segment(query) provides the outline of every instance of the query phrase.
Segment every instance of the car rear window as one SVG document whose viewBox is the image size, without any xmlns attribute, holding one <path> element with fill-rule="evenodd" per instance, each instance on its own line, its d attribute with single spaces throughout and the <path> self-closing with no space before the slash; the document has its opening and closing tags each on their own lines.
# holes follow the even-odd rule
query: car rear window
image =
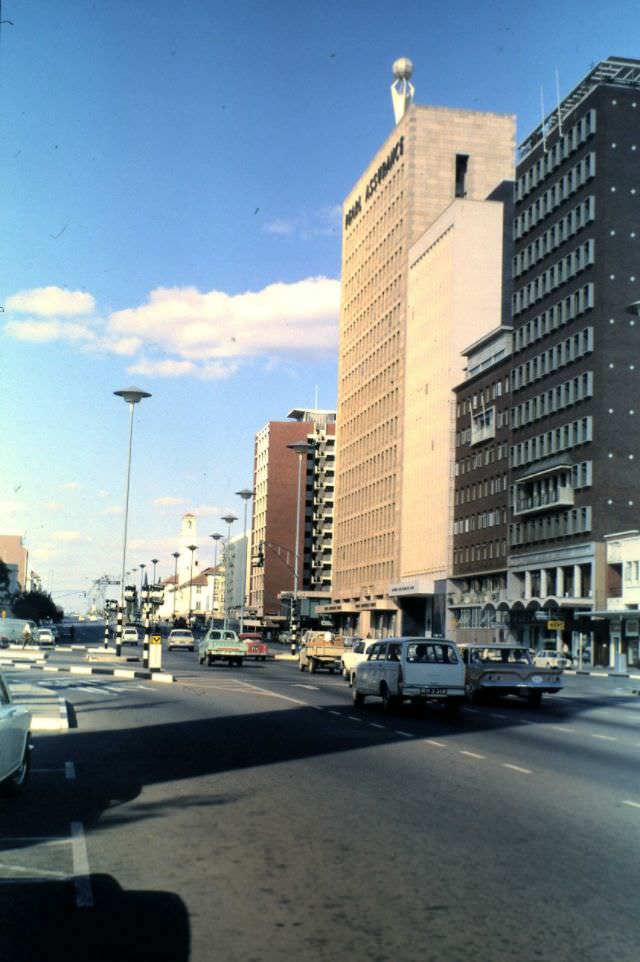
<svg viewBox="0 0 640 962">
<path fill-rule="evenodd" d="M 425 663 L 454 664 L 458 664 L 458 659 L 455 649 L 450 645 L 438 643 L 414 643 L 407 645 L 407 650 L 406 659 L 408 663 Z"/>
</svg>

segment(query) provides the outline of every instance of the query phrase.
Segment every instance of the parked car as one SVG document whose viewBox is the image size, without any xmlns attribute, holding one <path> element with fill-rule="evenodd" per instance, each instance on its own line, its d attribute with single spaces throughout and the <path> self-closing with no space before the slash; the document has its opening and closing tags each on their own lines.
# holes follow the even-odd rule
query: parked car
<svg viewBox="0 0 640 962">
<path fill-rule="evenodd" d="M 122 640 L 122 644 L 139 645 L 139 635 L 138 628 L 132 625 L 123 626 Z"/>
<path fill-rule="evenodd" d="M 571 666 L 572 661 L 571 657 L 560 652 L 556 649 L 543 649 L 536 652 L 533 659 L 535 666 L 556 668 L 561 670 Z"/>
<path fill-rule="evenodd" d="M 169 651 L 175 650 L 184 650 L 195 651 L 195 641 L 192 630 L 186 629 L 174 629 L 169 634 L 167 642 L 167 647 Z"/>
<path fill-rule="evenodd" d="M 406 699 L 421 707 L 430 702 L 437 702 L 443 705 L 450 716 L 456 716 L 465 694 L 465 668 L 456 646 L 452 641 L 419 637 L 403 637 L 374 642 L 366 660 L 356 665 L 352 688 L 352 697 L 355 705 L 362 705 L 366 697 L 376 696 L 382 699 L 383 707 L 387 712 Z"/>
<path fill-rule="evenodd" d="M 514 695 L 526 699 L 533 708 L 540 705 L 544 693 L 555 693 L 563 689 L 561 669 L 555 668 L 545 668 L 536 665 L 530 651 L 523 647 L 497 643 L 495 644 L 460 644 L 466 671 L 465 684 L 467 696 L 470 700 L 475 702 L 492 697 Z"/>
<path fill-rule="evenodd" d="M 341 661 L 342 675 L 348 683 L 351 688 L 352 685 L 356 666 L 361 662 L 366 660 L 376 640 L 353 639 L 351 646 L 343 650 Z"/>
<path fill-rule="evenodd" d="M 0 790 L 4 794 L 14 793 L 23 788 L 28 778 L 30 766 L 30 737 L 31 715 L 28 709 L 13 702 L 9 688 L 4 676 L 0 672 Z"/>
</svg>

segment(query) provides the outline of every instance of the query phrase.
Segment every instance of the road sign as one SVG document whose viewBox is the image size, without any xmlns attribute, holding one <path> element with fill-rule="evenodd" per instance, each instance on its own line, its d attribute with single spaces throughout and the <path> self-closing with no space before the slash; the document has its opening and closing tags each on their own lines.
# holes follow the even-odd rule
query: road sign
<svg viewBox="0 0 640 962">
<path fill-rule="evenodd" d="M 553 621 L 549 620 L 551 621 L 547 621 L 547 628 L 550 630 L 563 630 L 565 627 L 565 621 Z"/>
</svg>

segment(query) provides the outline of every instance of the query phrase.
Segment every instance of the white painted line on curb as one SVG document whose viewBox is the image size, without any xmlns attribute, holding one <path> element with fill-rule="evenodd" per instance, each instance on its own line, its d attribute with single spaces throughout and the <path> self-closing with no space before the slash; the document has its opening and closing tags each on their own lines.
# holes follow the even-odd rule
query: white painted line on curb
<svg viewBox="0 0 640 962">
<path fill-rule="evenodd" d="M 630 800 L 624 800 L 623 799 L 622 804 L 632 807 L 640 809 L 640 803 L 635 802 Z"/>
<path fill-rule="evenodd" d="M 503 767 L 523 774 L 528 774 L 528 775 L 532 774 L 532 771 L 525 768 L 510 764 L 506 763 L 503 763 Z"/>
<path fill-rule="evenodd" d="M 485 760 L 487 756 L 480 754 L 476 753 L 465 750 L 460 750 L 460 754 L 466 755 L 466 756 L 481 760 Z"/>
<path fill-rule="evenodd" d="M 83 826 L 81 822 L 71 822 L 71 840 L 75 891 L 76 889 L 76 904 L 77 908 L 92 907 L 94 903 L 90 877 L 90 872 Z"/>
</svg>

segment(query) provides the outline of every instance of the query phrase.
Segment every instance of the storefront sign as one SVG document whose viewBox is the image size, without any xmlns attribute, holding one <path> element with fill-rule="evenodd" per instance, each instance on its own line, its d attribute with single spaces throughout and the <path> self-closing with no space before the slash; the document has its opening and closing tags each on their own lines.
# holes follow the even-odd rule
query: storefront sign
<svg viewBox="0 0 640 962">
<path fill-rule="evenodd" d="M 565 626 L 565 622 L 561 621 L 549 620 L 547 623 L 547 628 L 550 630 L 564 630 Z"/>
</svg>

